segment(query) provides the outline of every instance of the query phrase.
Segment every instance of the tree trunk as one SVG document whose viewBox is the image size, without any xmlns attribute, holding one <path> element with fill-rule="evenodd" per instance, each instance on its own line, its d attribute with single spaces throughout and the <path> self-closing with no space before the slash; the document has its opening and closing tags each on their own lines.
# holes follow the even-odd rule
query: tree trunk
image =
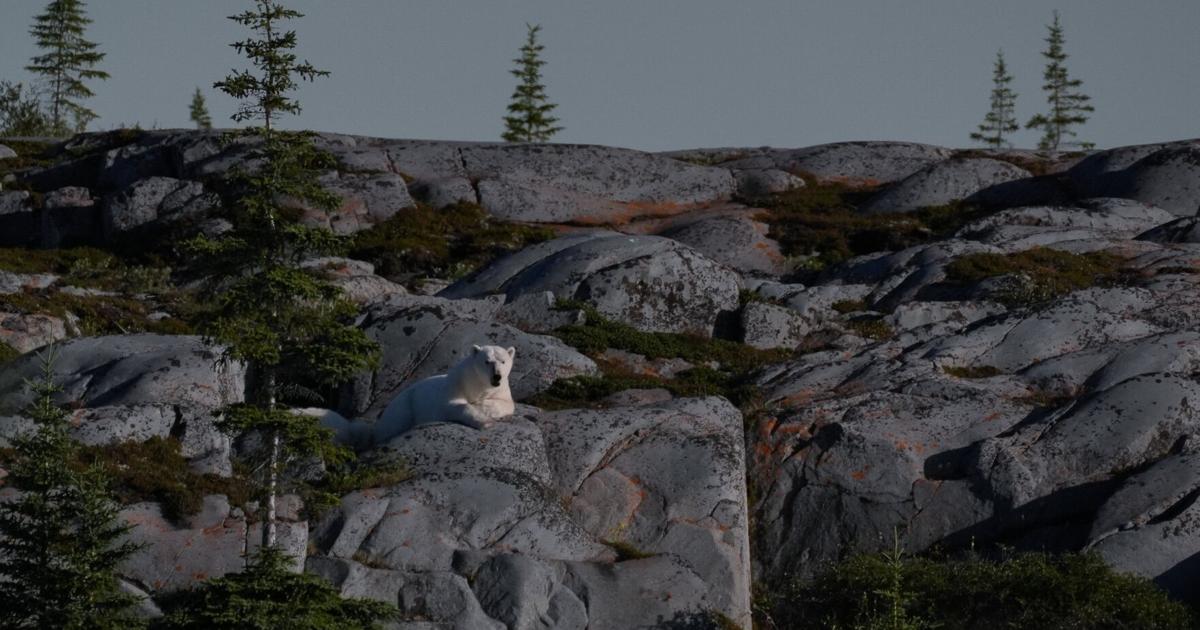
<svg viewBox="0 0 1200 630">
<path fill-rule="evenodd" d="M 277 503 L 276 499 L 278 482 L 278 462 L 280 454 L 280 437 L 278 431 L 273 431 L 271 438 L 271 453 L 270 453 L 266 503 L 266 513 L 262 531 L 262 547 L 275 547 L 276 539 Z"/>
</svg>

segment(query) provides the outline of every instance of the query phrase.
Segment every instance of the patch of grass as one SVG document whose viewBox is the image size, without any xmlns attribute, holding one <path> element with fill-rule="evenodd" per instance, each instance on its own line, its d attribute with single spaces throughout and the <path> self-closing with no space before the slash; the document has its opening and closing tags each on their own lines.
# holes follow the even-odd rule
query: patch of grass
<svg viewBox="0 0 1200 630">
<path fill-rule="evenodd" d="M 21 353 L 11 346 L 0 340 L 0 365 L 10 362 L 21 356 Z"/>
<path fill-rule="evenodd" d="M 302 488 L 305 514 L 310 519 L 320 518 L 325 512 L 339 504 L 343 496 L 359 490 L 392 486 L 413 478 L 413 471 L 403 462 L 368 463 L 355 459 L 348 462 L 327 468 L 320 479 L 307 484 Z"/>
<path fill-rule="evenodd" d="M 895 333 L 891 326 L 886 323 L 882 318 L 868 316 L 866 317 L 861 317 L 848 321 L 845 325 L 849 330 L 862 337 L 869 339 L 880 341 L 892 338 Z"/>
<path fill-rule="evenodd" d="M 7 174 L 32 168 L 48 166 L 54 162 L 53 151 L 56 145 L 52 142 L 18 141 L 14 140 L 0 140 L 0 143 L 12 149 L 18 154 L 16 158 L 0 159 L 0 178 Z M 5 190 L 9 189 L 6 185 Z"/>
<path fill-rule="evenodd" d="M 1004 372 L 993 366 L 985 365 L 979 366 L 951 366 L 943 367 L 943 372 L 949 375 L 957 378 L 970 379 L 977 379 L 988 378 L 1002 374 Z"/>
<path fill-rule="evenodd" d="M 819 183 L 811 178 L 806 178 L 807 186 L 774 196 L 763 203 L 767 211 L 757 217 L 770 225 L 769 236 L 779 242 L 783 254 L 790 257 L 813 256 L 805 265 L 815 270 L 856 256 L 885 251 L 894 251 L 944 238 L 969 222 L 988 213 L 980 208 L 957 202 L 906 213 L 866 215 L 856 209 L 877 192 L 878 187 L 852 187 L 842 183 Z"/>
<path fill-rule="evenodd" d="M 769 363 L 786 360 L 792 353 L 784 350 L 760 350 L 744 344 L 727 340 L 672 333 L 653 333 L 640 331 L 626 324 L 608 319 L 587 303 L 572 301 L 560 301 L 555 308 L 585 311 L 585 324 L 557 329 L 553 334 L 585 354 L 595 355 L 609 348 L 622 350 L 642 355 L 649 359 L 680 358 L 694 364 L 719 363 L 720 369 L 736 371 L 756 368 Z"/>
<path fill-rule="evenodd" d="M 132 441 L 106 446 L 85 446 L 80 448 L 78 465 L 83 466 L 98 464 L 105 468 L 113 482 L 112 489 L 120 503 L 129 504 L 144 501 L 160 502 L 165 518 L 177 522 L 200 511 L 204 496 L 212 494 L 225 494 L 233 506 L 245 504 L 252 495 L 252 485 L 240 476 L 226 478 L 211 474 L 200 475 L 189 470 L 178 440 L 172 437 L 153 437 L 143 442 Z"/>
<path fill-rule="evenodd" d="M 349 252 L 352 258 L 369 261 L 376 265 L 377 273 L 392 279 L 417 276 L 454 277 L 465 275 L 501 255 L 554 237 L 553 232 L 547 228 L 506 222 L 492 218 L 477 204 L 459 203 L 439 210 L 423 204 L 402 211 L 386 221 L 352 237 Z"/>
<path fill-rule="evenodd" d="M 978 253 L 958 257 L 946 267 L 946 281 L 954 284 L 971 285 L 990 278 L 1005 276 L 1014 276 L 1013 285 L 997 294 L 996 299 L 1011 307 L 1032 306 L 1050 301 L 1074 291 L 1118 280 L 1122 274 L 1125 258 L 1106 252 L 1091 252 L 1079 254 L 1040 247 L 1010 254 Z"/>
<path fill-rule="evenodd" d="M 831 306 L 834 311 L 841 314 L 845 314 L 867 310 L 868 306 L 864 300 L 858 299 L 854 300 L 850 299 L 835 301 Z"/>
<path fill-rule="evenodd" d="M 51 288 L 42 290 L 26 291 L 0 296 L 0 311 L 27 314 L 46 314 L 70 321 L 72 315 L 78 319 L 76 325 L 81 334 L 90 336 L 97 335 L 143 332 L 166 334 L 191 334 L 192 327 L 183 320 L 173 316 L 160 319 L 150 319 L 154 305 L 141 300 L 120 296 L 77 296 Z"/>
<path fill-rule="evenodd" d="M 603 540 L 602 543 L 612 549 L 617 555 L 617 562 L 655 557 L 657 554 L 643 551 L 630 543 L 624 541 L 614 540 Z"/>
<path fill-rule="evenodd" d="M 785 585 L 776 595 L 772 617 L 781 630 L 829 628 L 901 628 L 908 627 L 980 630 L 994 628 L 1101 630 L 1123 628 L 1185 629 L 1197 627 L 1196 615 L 1183 604 L 1172 601 L 1145 578 L 1115 572 L 1094 554 L 1051 555 L 1027 553 L 989 560 L 973 555 L 954 560 L 894 556 L 890 554 L 856 556 L 840 563 L 813 581 L 796 581 Z"/>
</svg>

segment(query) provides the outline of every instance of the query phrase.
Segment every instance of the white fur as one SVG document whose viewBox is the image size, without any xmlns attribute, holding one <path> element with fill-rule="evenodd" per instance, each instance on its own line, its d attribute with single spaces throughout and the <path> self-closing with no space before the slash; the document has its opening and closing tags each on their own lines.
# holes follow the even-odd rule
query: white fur
<svg viewBox="0 0 1200 630">
<path fill-rule="evenodd" d="M 325 418 L 321 423 L 335 431 L 337 441 L 360 449 L 383 443 L 421 424 L 437 422 L 455 422 L 477 429 L 488 427 L 496 420 L 511 415 L 515 408 L 508 380 L 515 356 L 515 348 L 503 348 L 496 346 L 474 346 L 470 354 L 444 374 L 426 378 L 402 389 L 385 408 L 378 421 L 372 424 L 347 421 L 343 418 Z"/>
</svg>

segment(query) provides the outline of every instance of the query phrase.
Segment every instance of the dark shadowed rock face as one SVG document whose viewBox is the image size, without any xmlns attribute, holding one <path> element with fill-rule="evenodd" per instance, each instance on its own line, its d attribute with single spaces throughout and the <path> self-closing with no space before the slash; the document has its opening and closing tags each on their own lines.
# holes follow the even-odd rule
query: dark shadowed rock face
<svg viewBox="0 0 1200 630">
<path fill-rule="evenodd" d="M 528 293 L 553 292 L 559 299 L 589 302 L 602 314 L 645 331 L 690 333 L 711 337 L 718 316 L 737 307 L 739 281 L 736 273 L 672 239 L 650 236 L 629 236 L 610 233 L 595 233 L 566 237 L 534 246 L 502 259 L 438 294 L 448 298 L 474 297 L 503 292 L 510 301 Z"/>
</svg>

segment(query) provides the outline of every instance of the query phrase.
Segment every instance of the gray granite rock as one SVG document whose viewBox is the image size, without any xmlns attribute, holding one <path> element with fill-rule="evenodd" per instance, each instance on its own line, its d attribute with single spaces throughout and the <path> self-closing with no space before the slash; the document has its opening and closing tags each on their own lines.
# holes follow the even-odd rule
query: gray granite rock
<svg viewBox="0 0 1200 630">
<path fill-rule="evenodd" d="M 658 234 L 685 244 L 711 259 L 742 273 L 760 275 L 777 276 L 789 271 L 788 264 L 777 242 L 768 237 L 769 225 L 744 215 L 716 215 L 672 226 Z"/>
<path fill-rule="evenodd" d="M 870 214 L 911 212 L 925 207 L 943 205 L 955 201 L 969 199 L 984 192 L 993 186 L 1030 177 L 1030 173 L 1009 163 L 985 158 L 956 158 L 927 166 L 870 199 L 861 209 Z"/>
<path fill-rule="evenodd" d="M 749 200 L 757 200 L 766 198 L 772 195 L 782 193 L 805 186 L 805 181 L 801 178 L 788 172 L 774 168 L 764 168 L 760 169 L 741 169 L 733 171 L 736 187 L 736 194 L 740 199 Z"/>
<path fill-rule="evenodd" d="M 1124 197 L 1155 205 L 1171 212 L 1178 216 L 1195 216 L 1200 208 L 1200 145 L 1192 143 L 1182 143 L 1163 148 L 1139 160 L 1127 168 L 1115 182 L 1111 196 Z"/>
<path fill-rule="evenodd" d="M 46 314 L 21 314 L 0 312 L 0 342 L 4 343 L 21 353 L 27 353 L 57 341 L 68 338 L 69 334 L 66 323 L 63 319 Z"/>
<path fill-rule="evenodd" d="M 661 237 L 595 234 L 566 237 L 531 247 L 498 261 L 440 293 L 443 297 L 471 297 L 502 292 L 511 300 L 529 293 L 553 292 L 557 298 L 589 302 L 603 315 L 645 331 L 682 332 L 710 336 L 720 313 L 736 309 L 739 283 L 735 273 L 677 242 Z"/>
<path fill-rule="evenodd" d="M 768 303 L 754 301 L 746 304 L 741 315 L 742 340 L 746 344 L 759 349 L 773 349 L 778 348 L 795 349 L 813 328 L 813 323 L 792 309 Z"/>
<path fill-rule="evenodd" d="M 647 153 L 599 146 L 542 144 L 504 144 L 500 145 L 469 145 L 461 149 L 463 168 L 475 180 L 480 203 L 492 214 L 501 218 L 520 221 L 593 224 L 619 224 L 639 216 L 676 214 L 689 208 L 731 198 L 734 192 L 733 176 L 727 170 L 692 165 Z"/>
<path fill-rule="evenodd" d="M 1148 241 L 1160 243 L 1200 243 L 1200 217 L 1181 217 L 1147 230 L 1137 236 L 1137 240 Z"/>
<path fill-rule="evenodd" d="M 104 233 L 108 239 L 150 223 L 198 216 L 219 205 L 219 199 L 213 194 L 206 191 L 204 185 L 198 182 L 156 176 L 140 180 L 121 192 L 105 199 L 102 215 Z"/>
<path fill-rule="evenodd" d="M 18 157 L 18 153 L 7 145 L 0 144 L 0 159 L 9 159 Z"/>
</svg>

